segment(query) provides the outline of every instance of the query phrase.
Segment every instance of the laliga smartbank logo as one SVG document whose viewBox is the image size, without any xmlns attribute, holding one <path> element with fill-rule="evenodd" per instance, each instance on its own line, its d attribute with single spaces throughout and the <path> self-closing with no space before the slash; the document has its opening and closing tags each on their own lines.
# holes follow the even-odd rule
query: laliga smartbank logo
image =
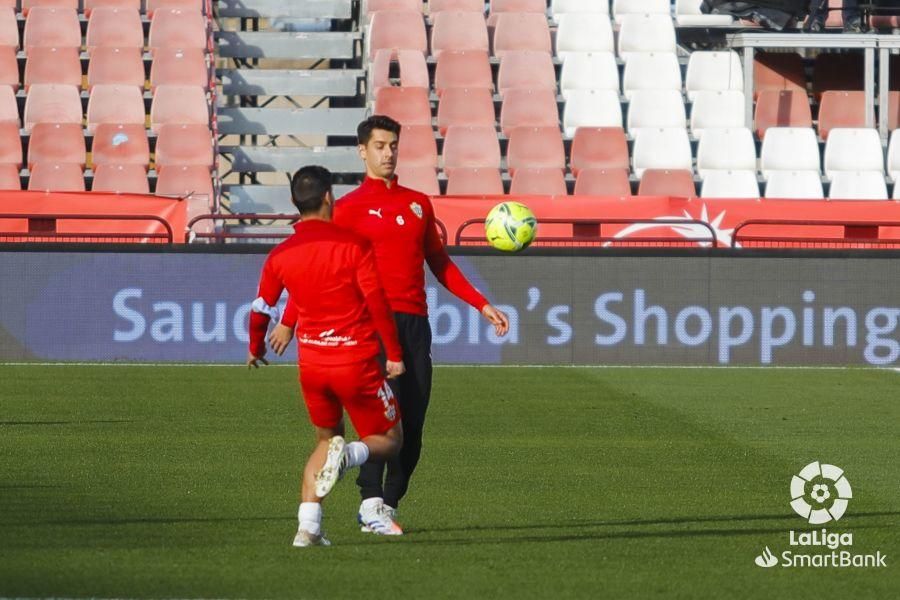
<svg viewBox="0 0 900 600">
<path fill-rule="evenodd" d="M 886 567 L 886 556 L 879 551 L 872 554 L 858 554 L 850 550 L 854 543 L 853 533 L 845 531 L 830 531 L 824 528 L 789 532 L 788 543 L 791 548 L 776 555 L 768 546 L 753 560 L 758 567 L 771 568 L 779 565 L 784 568 L 825 567 L 850 568 L 855 567 Z M 790 484 L 791 508 L 811 525 L 820 525 L 840 520 L 847 510 L 849 500 L 853 498 L 851 486 L 842 469 L 835 465 L 813 462 L 804 467 L 797 475 L 793 476 Z"/>
</svg>

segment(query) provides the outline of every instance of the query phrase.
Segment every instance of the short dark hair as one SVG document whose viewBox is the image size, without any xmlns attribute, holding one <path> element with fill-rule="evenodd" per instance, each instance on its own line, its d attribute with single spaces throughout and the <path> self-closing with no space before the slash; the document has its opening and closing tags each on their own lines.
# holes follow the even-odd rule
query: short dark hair
<svg viewBox="0 0 900 600">
<path fill-rule="evenodd" d="M 388 131 L 394 133 L 399 139 L 401 128 L 400 123 L 390 117 L 383 115 L 372 115 L 358 125 L 357 132 L 358 143 L 361 145 L 366 145 L 371 137 L 373 130 L 378 129 Z"/>
<path fill-rule="evenodd" d="M 317 212 L 323 204 L 326 194 L 331 191 L 332 183 L 332 175 L 329 170 L 321 166 L 313 165 L 303 167 L 296 171 L 291 181 L 291 188 L 292 202 L 301 214 Z"/>
</svg>

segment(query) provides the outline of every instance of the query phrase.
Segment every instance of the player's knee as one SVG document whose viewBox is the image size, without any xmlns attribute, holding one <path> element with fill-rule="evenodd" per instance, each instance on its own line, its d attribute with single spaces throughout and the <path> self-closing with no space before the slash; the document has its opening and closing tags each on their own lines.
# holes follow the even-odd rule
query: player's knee
<svg viewBox="0 0 900 600">
<path fill-rule="evenodd" d="M 387 438 L 389 442 L 389 447 L 388 451 L 391 458 L 396 457 L 399 453 L 404 441 L 404 438 L 402 426 L 398 423 L 387 432 Z"/>
</svg>

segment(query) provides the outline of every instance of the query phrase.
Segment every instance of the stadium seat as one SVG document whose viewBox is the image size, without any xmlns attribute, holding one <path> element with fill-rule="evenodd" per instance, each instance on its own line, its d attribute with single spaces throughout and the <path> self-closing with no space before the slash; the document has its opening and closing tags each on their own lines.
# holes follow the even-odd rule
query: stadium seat
<svg viewBox="0 0 900 600">
<path fill-rule="evenodd" d="M 701 187 L 700 198 L 720 198 L 751 199 L 760 197 L 759 186 L 756 176 L 755 170 L 716 170 L 708 172 L 704 177 Z"/>
<path fill-rule="evenodd" d="M 438 179 L 435 169 L 430 167 L 408 167 L 398 166 L 397 171 L 398 181 L 400 185 L 430 196 L 436 196 L 440 194 Z"/>
<path fill-rule="evenodd" d="M 562 173 L 566 167 L 565 152 L 562 136 L 557 127 L 522 127 L 511 130 L 507 151 L 507 168 L 512 177 L 519 168 L 548 169 L 558 168 Z"/>
<path fill-rule="evenodd" d="M 686 129 L 682 128 L 670 129 L 641 129 L 636 132 L 632 154 L 634 174 L 640 179 L 646 169 L 692 170 L 692 157 L 690 144 Z"/>
<path fill-rule="evenodd" d="M 28 191 L 63 192 L 81 192 L 85 191 L 83 172 L 80 165 L 69 163 L 36 163 L 31 170 L 28 186 Z M 32 9 L 33 14 L 36 9 Z"/>
<path fill-rule="evenodd" d="M 78 0 L 21 0 L 20 3 L 24 17 L 27 16 L 33 8 L 41 7 L 44 8 L 49 7 L 76 10 L 79 8 L 79 4 Z"/>
<path fill-rule="evenodd" d="M 740 59 L 736 52 L 694 51 L 690 56 L 685 77 L 685 88 L 689 99 L 694 100 L 698 91 L 710 91 L 743 90 L 743 71 Z"/>
<path fill-rule="evenodd" d="M 14 7 L 4 6 L 0 6 L 0 47 L 4 47 L 19 48 L 19 37 L 18 26 Z"/>
<path fill-rule="evenodd" d="M 641 53 L 632 57 L 625 66 L 622 81 L 623 94 L 629 99 L 635 90 L 650 89 L 668 89 L 681 91 L 682 85 L 681 70 L 676 56 L 672 53 Z"/>
<path fill-rule="evenodd" d="M 109 7 L 99 7 L 93 10 L 88 24 L 85 44 L 89 53 L 98 47 L 137 48 L 143 49 L 144 45 L 144 36 L 139 12 L 133 9 Z"/>
<path fill-rule="evenodd" d="M 437 113 L 437 125 L 441 135 L 445 135 L 448 127 L 454 125 L 478 126 L 485 125 L 493 127 L 495 123 L 495 112 L 491 90 L 480 88 L 473 89 L 459 88 L 452 88 L 445 90 L 439 101 Z"/>
<path fill-rule="evenodd" d="M 471 89 L 480 88 L 490 90 L 494 89 L 491 69 L 487 51 L 443 51 L 435 69 L 434 84 L 435 93 L 439 96 L 448 88 L 467 88 Z"/>
<path fill-rule="evenodd" d="M 379 89 L 375 97 L 374 113 L 389 116 L 403 125 L 431 125 L 431 108 L 428 98 L 427 90 L 420 88 L 387 87 Z"/>
<path fill-rule="evenodd" d="M 145 81 L 144 68 L 141 49 L 133 47 L 128 48 L 96 47 L 91 54 L 87 76 L 88 89 L 91 90 L 96 84 L 114 84 L 137 87 L 143 92 Z"/>
<path fill-rule="evenodd" d="M 364 4 L 366 12 L 369 17 L 375 13 L 380 12 L 422 12 L 422 4 L 421 0 L 367 0 Z M 157 2 L 160 0 L 154 0 Z"/>
<path fill-rule="evenodd" d="M 495 18 L 502 13 L 535 13 L 545 15 L 547 8 L 546 0 L 490 0 L 489 5 L 489 18 Z"/>
<path fill-rule="evenodd" d="M 500 124 L 503 133 L 508 136 L 510 131 L 517 127 L 559 127 L 559 120 L 555 90 L 535 90 L 513 89 L 508 91 L 505 96 L 501 107 Z"/>
<path fill-rule="evenodd" d="M 676 53 L 676 42 L 674 26 L 669 14 L 628 14 L 622 20 L 618 38 L 618 54 L 626 63 L 634 53 L 665 53 Z"/>
<path fill-rule="evenodd" d="M 824 154 L 824 169 L 826 176 L 830 178 L 838 171 L 875 171 L 884 172 L 884 155 L 878 130 L 873 128 L 849 129 L 834 129 L 827 141 Z"/>
<path fill-rule="evenodd" d="M 26 100 L 24 112 L 24 129 L 29 132 L 35 123 L 41 122 L 50 123 L 82 123 L 82 106 L 78 87 L 70 85 L 44 84 L 33 84 L 30 89 Z"/>
<path fill-rule="evenodd" d="M 202 196 L 211 200 L 214 196 L 212 180 L 208 168 L 200 166 L 185 166 L 177 165 L 163 170 L 158 175 L 155 194 L 175 197 Z"/>
<path fill-rule="evenodd" d="M 647 169 L 642 175 L 638 190 L 638 196 L 659 196 L 696 197 L 696 192 L 691 171 L 687 169 Z"/>
<path fill-rule="evenodd" d="M 578 128 L 614 127 L 622 127 L 623 119 L 618 92 L 611 90 L 571 90 L 564 106 L 563 115 L 563 129 L 567 138 L 573 137 Z"/>
<path fill-rule="evenodd" d="M 634 136 L 635 131 L 642 128 L 686 128 L 686 114 L 683 100 L 680 92 L 673 90 L 638 90 L 633 92 L 629 103 L 627 119 L 627 131 Z"/>
<path fill-rule="evenodd" d="M 139 165 L 104 164 L 98 167 L 94 174 L 92 186 L 92 191 L 97 192 L 143 194 L 149 194 L 149 184 L 145 170 Z"/>
<path fill-rule="evenodd" d="M 92 149 L 92 162 L 94 166 L 110 164 L 127 165 L 140 165 L 146 171 L 149 164 L 150 156 L 147 132 L 143 124 L 137 125 L 103 123 L 98 125 L 94 131 Z"/>
<path fill-rule="evenodd" d="M 406 49 L 420 51 L 424 56 L 427 52 L 428 45 L 423 14 L 419 12 L 389 12 L 375 13 L 372 17 L 368 39 L 368 56 L 373 59 L 376 52 L 382 49 L 395 50 Z"/>
<path fill-rule="evenodd" d="M 447 171 L 447 195 L 500 195 L 504 194 L 502 178 L 499 169 L 487 168 L 458 168 Z"/>
<path fill-rule="evenodd" d="M 607 196 L 631 196 L 631 189 L 627 170 L 617 169 L 588 168 L 580 171 L 577 176 L 574 193 L 576 195 Z"/>
<path fill-rule="evenodd" d="M 564 196 L 568 194 L 564 176 L 561 170 L 555 169 L 529 169 L 523 168 L 517 170 L 511 181 L 510 195 L 535 195 Z"/>
<path fill-rule="evenodd" d="M 765 136 L 767 130 L 771 127 L 790 127 L 803 128 L 812 127 L 812 116 L 808 98 L 805 91 L 798 91 L 782 90 L 780 91 L 765 91 L 759 95 L 755 111 L 755 125 L 756 135 L 762 140 Z"/>
<path fill-rule="evenodd" d="M 697 138 L 701 137 L 706 129 L 743 127 L 745 123 L 745 94 L 740 91 L 728 90 L 730 91 L 697 91 L 692 106 L 690 120 L 692 135 Z"/>
<path fill-rule="evenodd" d="M 562 15 L 567 14 L 592 14 L 597 13 L 602 14 L 609 20 L 609 4 L 606 2 L 599 2 L 595 0 L 551 0 L 551 15 L 554 22 L 558 24 Z"/>
<path fill-rule="evenodd" d="M 87 109 L 87 129 L 91 133 L 99 123 L 128 124 L 144 125 L 146 118 L 143 97 L 143 90 L 130 85 L 98 84 L 91 91 Z"/>
<path fill-rule="evenodd" d="M 431 51 L 434 57 L 439 60 L 444 51 L 483 51 L 489 51 L 488 30 L 482 13 L 466 12 L 448 12 L 440 12 L 432 18 L 434 22 L 431 32 Z"/>
<path fill-rule="evenodd" d="M 620 126 L 612 128 L 581 128 L 577 129 L 572 142 L 570 153 L 570 167 L 573 174 L 577 177 L 582 169 L 595 169 L 611 171 L 616 170 L 628 171 L 630 166 L 627 142 L 624 131 Z"/>
<path fill-rule="evenodd" d="M 865 117 L 865 92 L 827 91 L 821 97 L 819 112 L 819 136 L 826 141 L 832 129 L 839 128 L 866 128 Z"/>
<path fill-rule="evenodd" d="M 843 54 L 829 53 L 822 53 L 816 57 L 813 69 L 812 82 L 812 89 L 816 98 L 820 98 L 823 93 L 830 90 L 849 91 L 862 91 L 864 86 L 864 63 L 862 53 Z"/>
<path fill-rule="evenodd" d="M 175 8 L 187 11 L 204 12 L 204 0 L 146 0 L 146 9 L 148 18 L 152 18 L 157 10 L 166 9 L 171 9 Z"/>
<path fill-rule="evenodd" d="M 21 182 L 19 169 L 16 165 L 0 164 L 0 190 L 21 190 Z"/>
<path fill-rule="evenodd" d="M 82 72 L 78 49 L 71 47 L 58 48 L 52 47 L 34 47 L 29 51 L 24 72 L 24 86 L 27 93 L 32 84 L 61 84 L 74 86 L 80 88 L 82 84 Z"/>
<path fill-rule="evenodd" d="M 493 125 L 481 126 L 466 126 L 456 125 L 447 129 L 444 142 L 442 158 L 443 162 L 443 168 L 448 171 L 463 168 L 484 168 L 499 169 L 501 162 L 501 153 L 498 137 Z"/>
<path fill-rule="evenodd" d="M 72 9 L 68 9 L 48 7 L 36 7 L 30 11 L 26 21 L 23 37 L 23 45 L 27 54 L 30 48 L 39 46 L 65 48 L 80 48 L 82 44 L 81 31 L 76 11 Z"/>
<path fill-rule="evenodd" d="M 485 4 L 483 0 L 431 0 L 428 2 L 429 8 L 429 13 L 432 17 L 438 13 L 447 11 L 456 12 L 476 12 L 483 15 Z"/>
<path fill-rule="evenodd" d="M 206 95 L 203 89 L 196 86 L 159 85 L 154 92 L 150 116 L 150 123 L 152 131 L 158 131 L 160 126 L 168 123 L 185 124 L 209 124 L 209 110 Z"/>
<path fill-rule="evenodd" d="M 796 53 L 760 52 L 755 55 L 754 64 L 754 95 L 756 99 L 762 92 L 773 91 L 792 90 L 806 93 L 806 78 L 802 56 Z"/>
<path fill-rule="evenodd" d="M 17 52 L 15 47 L 7 46 L 0 46 L 0 86 L 10 86 L 15 93 L 19 88 L 19 71 L 17 59 Z"/>
<path fill-rule="evenodd" d="M 831 180 L 829 199 L 846 200 L 888 200 L 887 189 L 883 173 L 879 171 L 836 171 Z"/>
<path fill-rule="evenodd" d="M 820 175 L 818 171 L 771 171 L 766 182 L 765 198 L 805 199 L 825 199 Z"/>
<path fill-rule="evenodd" d="M 427 167 L 436 168 L 438 163 L 437 145 L 432 127 L 430 123 L 426 125 L 402 125 L 398 148 L 397 164 L 406 167 Z"/>
<path fill-rule="evenodd" d="M 771 128 L 763 141 L 760 153 L 760 167 L 763 177 L 767 178 L 775 171 L 814 171 L 819 174 L 821 162 L 818 144 L 814 131 L 810 128 Z"/>
<path fill-rule="evenodd" d="M 15 94 L 11 85 L 0 85 L 0 122 L 12 122 L 19 123 L 19 112 Z"/>
<path fill-rule="evenodd" d="M 94 8 L 103 7 L 110 7 L 134 9 L 139 12 L 141 11 L 141 0 L 83 0 L 84 11 L 85 17 L 90 17 Z"/>
<path fill-rule="evenodd" d="M 591 53 L 614 52 L 615 48 L 611 24 L 607 15 L 596 13 L 570 13 L 561 15 L 559 19 L 559 25 L 556 35 L 556 55 L 561 59 L 565 59 L 572 53 L 590 52 Z"/>
<path fill-rule="evenodd" d="M 628 15 L 639 14 L 648 14 L 669 15 L 671 10 L 671 4 L 670 0 L 613 0 L 612 7 L 612 13 L 617 24 L 621 24 L 624 17 Z"/>
<path fill-rule="evenodd" d="M 418 87 L 428 89 L 430 85 L 427 66 L 423 54 L 415 50 L 389 50 L 383 49 L 376 52 L 375 57 L 370 65 L 370 76 L 372 83 L 372 88 L 375 92 L 384 87 L 389 87 L 393 85 L 390 79 L 391 64 L 398 64 L 400 87 L 407 88 Z M 204 62 L 203 69 L 205 75 L 206 68 Z M 155 58 L 154 64 L 159 61 Z"/>
<path fill-rule="evenodd" d="M 525 50 L 551 52 L 552 48 L 550 32 L 545 15 L 532 13 L 502 13 L 498 17 L 493 40 L 493 54 L 501 59 L 503 54 L 510 51 Z"/>
<path fill-rule="evenodd" d="M 729 26 L 733 24 L 734 18 L 728 14 L 723 15 L 705 14 L 701 12 L 700 7 L 703 0 L 675 0 L 675 16 L 677 25 L 685 27 L 708 27 Z"/>
<path fill-rule="evenodd" d="M 618 92 L 620 88 L 620 81 L 618 69 L 614 55 L 610 52 L 591 53 L 573 52 L 567 55 L 562 66 L 559 83 L 561 95 L 567 100 L 571 90 L 612 90 Z"/>
<path fill-rule="evenodd" d="M 193 124 L 189 125 L 167 124 L 159 128 L 154 161 L 156 170 L 160 171 L 175 166 L 201 166 L 211 169 L 214 163 L 213 151 L 214 143 L 211 130 L 206 124 Z"/>
<path fill-rule="evenodd" d="M 70 123 L 36 123 L 33 128 L 29 139 L 27 160 L 28 168 L 32 169 L 36 163 L 70 163 L 77 164 L 83 169 L 86 162 L 86 147 L 84 134 L 80 124 Z"/>
<path fill-rule="evenodd" d="M 900 134 L 898 134 L 898 130 L 894 129 L 890 137 L 887 160 L 887 171 L 890 176 L 895 182 L 895 184 L 900 180 Z M 895 190 L 899 186 L 895 185 Z"/>
<path fill-rule="evenodd" d="M 701 178 L 705 178 L 708 173 L 713 170 L 741 171 L 743 170 L 756 171 L 757 164 L 755 145 L 751 131 L 747 128 L 738 128 L 734 129 L 708 129 L 699 142 L 697 152 L 697 170 Z"/>
<path fill-rule="evenodd" d="M 207 18 L 198 12 L 179 9 L 159 9 L 154 13 L 150 26 L 148 40 L 148 46 L 153 50 L 160 48 L 194 48 L 205 49 L 207 45 Z"/>
<path fill-rule="evenodd" d="M 556 90 L 556 73 L 551 56 L 545 52 L 522 51 L 505 53 L 500 62 L 497 81 L 498 92 L 502 97 L 507 90 L 515 88 Z"/>
<path fill-rule="evenodd" d="M 18 124 L 13 121 L 0 122 L 0 165 L 15 165 L 17 169 L 21 167 L 23 161 L 22 148 L 19 132 Z"/>
</svg>

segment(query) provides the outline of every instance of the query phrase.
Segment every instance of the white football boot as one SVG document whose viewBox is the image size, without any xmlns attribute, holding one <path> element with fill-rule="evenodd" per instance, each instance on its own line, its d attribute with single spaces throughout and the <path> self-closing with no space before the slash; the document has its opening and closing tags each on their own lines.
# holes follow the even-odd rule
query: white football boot
<svg viewBox="0 0 900 600">
<path fill-rule="evenodd" d="M 302 528 L 299 528 L 293 542 L 294 547 L 326 546 L 330 546 L 331 542 L 326 538 L 324 532 L 317 534 L 313 534 Z"/>
<path fill-rule="evenodd" d="M 315 493 L 318 498 L 323 498 L 328 495 L 336 483 L 343 475 L 347 468 L 348 458 L 346 452 L 346 444 L 343 436 L 333 436 L 329 441 L 326 460 L 323 466 L 315 475 Z"/>
<path fill-rule="evenodd" d="M 403 529 L 395 522 L 396 514 L 396 509 L 383 504 L 383 500 L 376 503 L 372 503 L 372 506 L 366 507 L 361 503 L 358 515 L 358 521 L 360 525 L 360 530 L 365 533 L 373 533 L 379 535 L 383 535 L 396 536 L 403 535 Z"/>
</svg>

